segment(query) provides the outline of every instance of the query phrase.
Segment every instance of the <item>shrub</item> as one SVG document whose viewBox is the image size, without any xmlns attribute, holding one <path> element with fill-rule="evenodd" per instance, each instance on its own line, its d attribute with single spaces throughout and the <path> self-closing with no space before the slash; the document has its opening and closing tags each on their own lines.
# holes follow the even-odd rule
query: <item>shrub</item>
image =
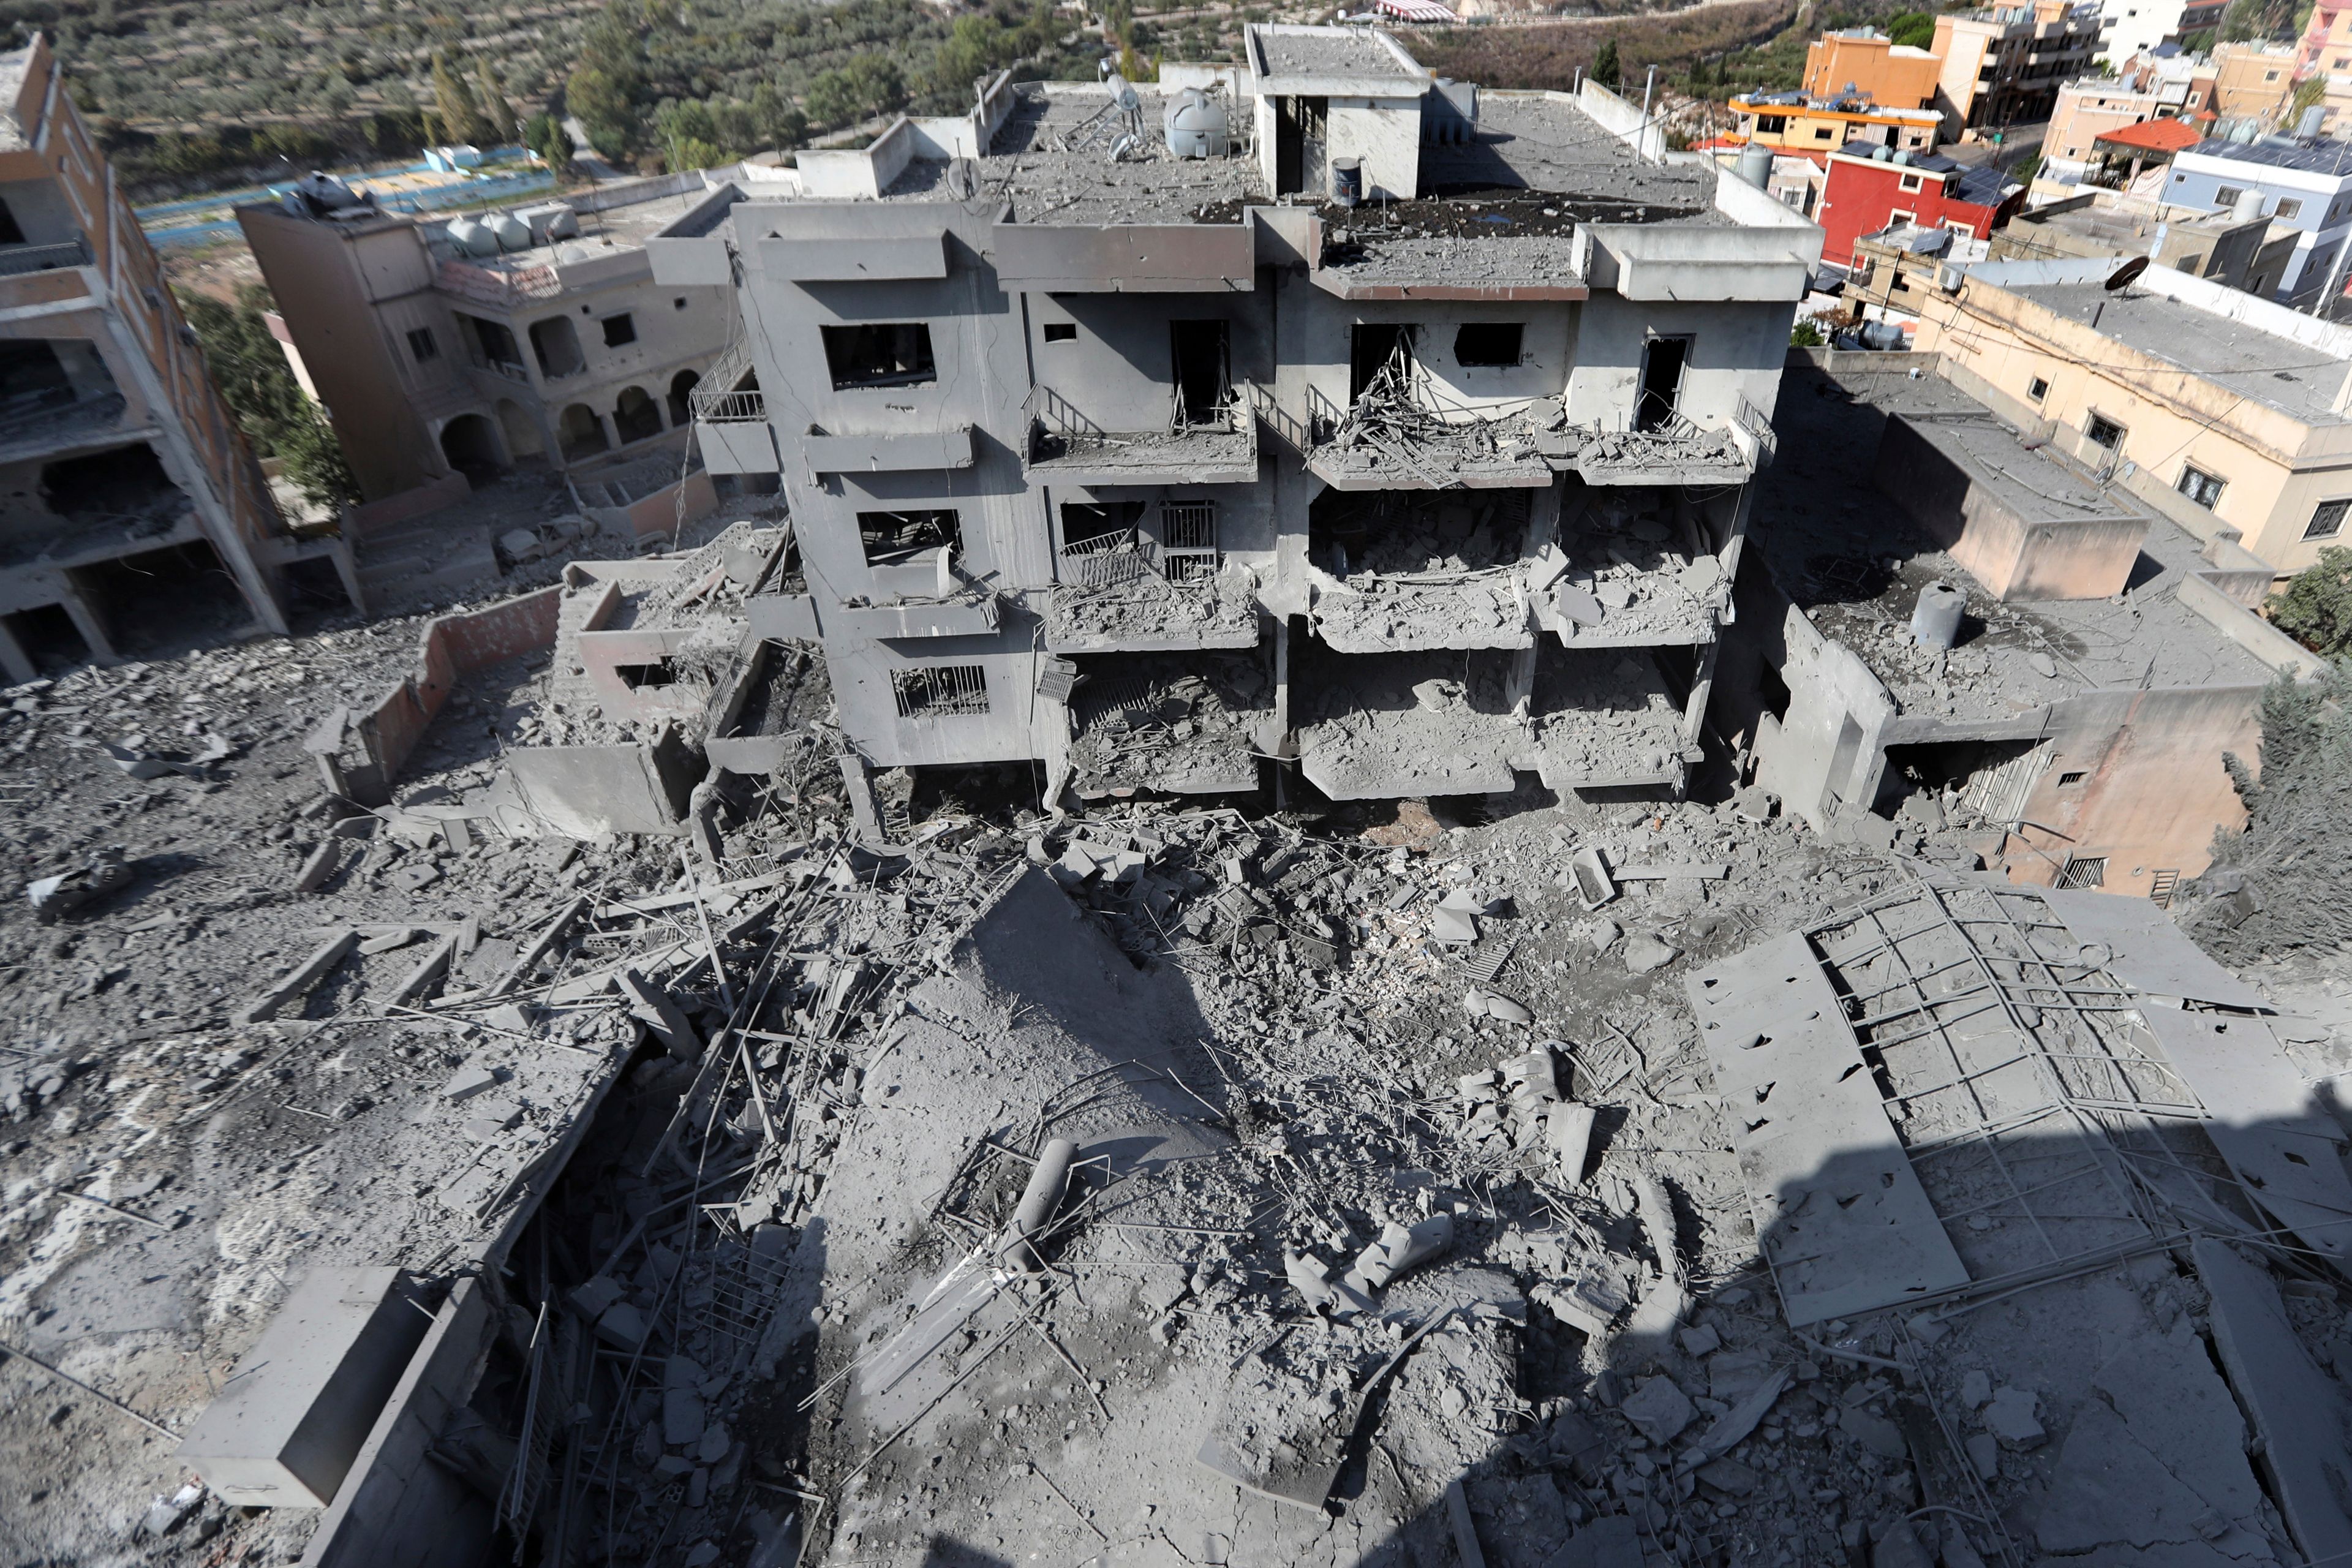
<svg viewBox="0 0 2352 1568">
<path fill-rule="evenodd" d="M 2323 549 L 2315 563 L 2294 576 L 2284 590 L 2270 598 L 2265 610 L 2273 624 L 2313 651 L 2329 657 L 2352 654 L 2352 548 L 2333 546 Z"/>
</svg>

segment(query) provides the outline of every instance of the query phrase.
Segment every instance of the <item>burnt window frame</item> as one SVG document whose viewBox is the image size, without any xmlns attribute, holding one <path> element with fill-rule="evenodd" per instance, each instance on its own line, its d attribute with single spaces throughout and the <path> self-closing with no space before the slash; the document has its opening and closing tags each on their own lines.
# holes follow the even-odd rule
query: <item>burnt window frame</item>
<svg viewBox="0 0 2352 1568">
<path fill-rule="evenodd" d="M 884 321 L 822 325 L 820 330 L 832 388 L 835 392 L 919 386 L 937 383 L 937 360 L 928 321 Z M 858 371 L 856 366 L 867 363 L 904 363 L 908 369 Z M 885 333 L 907 334 L 895 343 L 881 337 Z"/>
<path fill-rule="evenodd" d="M 1463 369 L 1516 369 L 1527 363 L 1525 342 L 1527 323 L 1522 321 L 1486 322 L 1463 322 L 1457 328 L 1452 346 L 1456 364 Z M 1496 334 L 1496 346 L 1490 349 L 1482 344 L 1478 351 L 1483 357 L 1472 357 L 1472 351 L 1465 348 L 1465 341 L 1473 339 L 1474 334 Z M 1500 357 L 1499 345 L 1506 340 L 1509 345 L 1508 357 Z"/>
<path fill-rule="evenodd" d="M 413 362 L 420 364 L 433 362 L 439 357 L 440 351 L 431 327 L 427 325 L 406 330 L 405 340 L 412 355 Z"/>
<path fill-rule="evenodd" d="M 856 513 L 863 555 L 868 567 L 905 566 L 928 551 L 945 545 L 950 565 L 963 558 L 959 508 L 913 508 L 860 510 Z M 884 529 L 895 530 L 895 543 L 889 534 Z"/>
</svg>

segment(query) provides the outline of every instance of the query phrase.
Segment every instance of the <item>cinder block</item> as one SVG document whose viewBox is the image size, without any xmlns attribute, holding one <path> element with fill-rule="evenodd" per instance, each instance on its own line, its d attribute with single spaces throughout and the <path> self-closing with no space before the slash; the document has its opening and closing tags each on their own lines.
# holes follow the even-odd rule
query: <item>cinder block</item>
<svg viewBox="0 0 2352 1568">
<path fill-rule="evenodd" d="M 323 1508 L 332 1500 L 431 1321 L 397 1290 L 398 1268 L 314 1268 L 300 1279 L 254 1346 L 184 1438 L 177 1456 L 227 1503 L 236 1506 Z"/>
</svg>

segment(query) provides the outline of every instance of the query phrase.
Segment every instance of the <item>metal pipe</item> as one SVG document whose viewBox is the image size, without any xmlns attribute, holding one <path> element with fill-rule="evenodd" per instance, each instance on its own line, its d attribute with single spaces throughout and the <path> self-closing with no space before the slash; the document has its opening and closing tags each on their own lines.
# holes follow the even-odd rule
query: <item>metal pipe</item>
<svg viewBox="0 0 2352 1568">
<path fill-rule="evenodd" d="M 1069 1171 L 1076 1152 L 1076 1144 L 1068 1139 L 1055 1139 L 1046 1144 L 1034 1167 L 1010 1226 L 1003 1256 L 1014 1267 L 1027 1273 L 1041 1272 L 1045 1266 L 1032 1241 L 1048 1227 L 1064 1195 Z"/>
</svg>

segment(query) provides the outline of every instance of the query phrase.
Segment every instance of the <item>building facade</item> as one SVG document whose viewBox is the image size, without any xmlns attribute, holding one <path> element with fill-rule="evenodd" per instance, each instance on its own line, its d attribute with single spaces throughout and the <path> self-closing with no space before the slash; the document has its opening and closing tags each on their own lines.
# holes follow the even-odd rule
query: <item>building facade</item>
<svg viewBox="0 0 2352 1568">
<path fill-rule="evenodd" d="M 2352 514 L 2352 331 L 2211 281 L 2153 266 L 2126 289 L 2105 289 L 2113 262 L 2094 258 L 1992 263 L 1970 269 L 1957 289 L 1925 300 L 1917 348 L 1942 354 L 1943 374 L 2011 423 L 2041 427 L 2057 448 L 2100 472 L 2203 541 L 2224 530 L 2281 575 L 2312 564 L 2322 547 L 2345 542 Z"/>
<path fill-rule="evenodd" d="M 2100 20 L 2096 5 L 2070 4 L 2068 0 L 2036 0 L 2032 4 L 1937 16 L 1932 49 L 1940 60 L 1936 105 L 1944 117 L 1948 138 L 2048 120 L 2060 85 L 2084 74 L 2100 46 Z"/>
<path fill-rule="evenodd" d="M 2223 121 L 2253 121 L 2267 128 L 2275 126 L 2291 102 L 2299 56 L 2294 46 L 2244 42 L 2217 44 L 2212 50 L 2214 85 L 2211 106 Z"/>
<path fill-rule="evenodd" d="M 1498 792 L 1530 772 L 1552 786 L 1677 786 L 1696 752 L 1710 665 L 1795 308 L 1818 254 L 1820 231 L 1769 195 L 1663 144 L 1637 108 L 1589 83 L 1578 97 L 1443 85 L 1376 30 L 1253 26 L 1245 70 L 1165 66 L 1156 87 L 991 84 L 970 116 L 898 122 L 862 152 L 802 155 L 797 172 L 723 191 L 648 244 L 663 283 L 741 281 L 747 351 L 698 396 L 698 426 L 712 468 L 778 473 L 793 514 L 805 592 L 753 609 L 753 629 L 820 636 L 859 766 L 1033 762 L 1060 792 L 1251 790 L 1272 757 L 1331 799 Z M 1383 189 L 1412 202 L 1356 216 L 1344 204 Z"/>
<path fill-rule="evenodd" d="M 2127 258 L 2147 257 L 2158 265 L 2269 299 L 2296 244 L 2294 232 L 2283 230 L 2274 240 L 2268 218 L 2158 216 L 2154 204 L 2103 190 L 2089 190 L 2063 200 L 2020 211 L 1990 238 L 1990 259 L 1996 261 L 2105 257 L 2119 264 Z"/>
<path fill-rule="evenodd" d="M 2347 240 L 2352 238 L 2352 144 L 2326 138 L 2307 142 L 2267 136 L 2253 142 L 2210 139 L 2174 156 L 2158 198 L 2166 214 L 2262 216 L 2296 235 L 2295 247 L 2280 279 L 2276 297 L 2290 303 L 2307 304 L 2340 278 Z"/>
<path fill-rule="evenodd" d="M 1814 216 L 1823 230 L 1823 258 L 1840 266 L 1851 263 L 1857 238 L 1904 226 L 1948 229 L 1964 238 L 1984 239 L 2023 205 L 2025 186 L 2006 180 L 1997 168 L 1968 168 L 1940 155 L 1874 157 L 1841 153 L 1829 158 L 1821 202 Z"/>
<path fill-rule="evenodd" d="M 0 668 L 11 681 L 33 679 L 50 661 L 109 660 L 201 607 L 283 632 L 282 577 L 300 558 L 331 551 L 289 538 L 247 442 L 216 390 L 133 213 L 74 106 L 47 42 L 0 56 Z"/>
<path fill-rule="evenodd" d="M 727 343 L 730 300 L 720 289 L 656 285 L 643 241 L 706 194 L 703 177 L 691 174 L 626 184 L 482 220 L 425 220 L 383 211 L 334 181 L 309 182 L 285 203 L 240 207 L 236 216 L 277 300 L 289 359 L 328 412 L 366 499 L 376 501 L 459 472 L 478 480 L 525 461 L 562 469 L 681 440 L 692 390 Z"/>
<path fill-rule="evenodd" d="M 1861 95 L 1816 100 L 1799 93 L 1734 99 L 1726 105 L 1738 119 L 1737 137 L 1785 153 L 1815 155 L 1853 145 L 1926 152 L 1937 146 L 1943 118 L 1932 110 L 1905 107 L 1878 107 Z"/>
<path fill-rule="evenodd" d="M 1931 50 L 1894 44 L 1885 34 L 1866 27 L 1825 33 L 1809 44 L 1802 89 L 1807 97 L 1824 99 L 1856 92 L 1887 107 L 1919 109 L 1933 108 L 1940 64 Z"/>
</svg>

